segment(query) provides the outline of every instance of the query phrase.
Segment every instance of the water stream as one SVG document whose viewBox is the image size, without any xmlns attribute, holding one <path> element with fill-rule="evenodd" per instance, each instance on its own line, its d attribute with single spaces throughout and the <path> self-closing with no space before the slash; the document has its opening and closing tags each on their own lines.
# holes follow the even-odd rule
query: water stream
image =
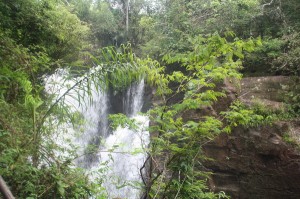
<svg viewBox="0 0 300 199">
<path fill-rule="evenodd" d="M 85 97 L 84 102 L 80 102 L 73 96 L 83 95 L 83 91 L 74 89 L 64 98 L 64 102 L 71 107 L 72 111 L 77 111 L 83 116 L 85 123 L 75 126 L 68 124 L 60 125 L 61 132 L 65 132 L 63 136 L 58 132 L 56 142 L 62 146 L 67 147 L 66 140 L 71 140 L 72 145 L 76 146 L 77 152 L 80 157 L 75 160 L 75 164 L 79 167 L 85 168 L 87 171 L 96 171 L 100 169 L 104 178 L 103 186 L 105 187 L 108 198 L 122 198 L 135 199 L 139 198 L 140 190 L 138 189 L 141 182 L 140 174 L 140 170 L 146 158 L 145 149 L 149 141 L 149 133 L 145 130 L 149 124 L 149 120 L 146 116 L 138 114 L 142 109 L 143 105 L 144 87 L 144 80 L 133 83 L 125 90 L 118 92 L 111 90 L 105 91 L 97 90 L 93 83 L 91 86 L 91 98 Z M 77 79 L 65 80 L 66 71 L 61 70 L 47 78 L 45 88 L 48 93 L 54 94 L 58 97 L 64 93 L 68 88 L 76 82 Z M 135 130 L 119 127 L 113 132 L 109 126 L 108 115 L 112 113 L 122 113 L 137 120 L 139 124 L 139 129 Z M 93 147 L 93 153 L 89 153 Z"/>
</svg>

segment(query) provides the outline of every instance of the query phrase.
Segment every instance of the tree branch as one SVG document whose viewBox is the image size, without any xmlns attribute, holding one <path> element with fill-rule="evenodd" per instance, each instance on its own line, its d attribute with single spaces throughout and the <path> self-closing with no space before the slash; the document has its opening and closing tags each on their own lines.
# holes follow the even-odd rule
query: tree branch
<svg viewBox="0 0 300 199">
<path fill-rule="evenodd" d="M 0 191 L 2 194 L 4 198 L 5 199 L 15 199 L 11 192 L 6 183 L 3 179 L 1 175 L 0 176 Z"/>
<path fill-rule="evenodd" d="M 268 3 L 266 3 L 261 6 L 262 7 L 262 11 L 264 11 L 265 6 L 271 6 L 269 5 L 273 4 L 274 0 L 272 0 Z"/>
</svg>

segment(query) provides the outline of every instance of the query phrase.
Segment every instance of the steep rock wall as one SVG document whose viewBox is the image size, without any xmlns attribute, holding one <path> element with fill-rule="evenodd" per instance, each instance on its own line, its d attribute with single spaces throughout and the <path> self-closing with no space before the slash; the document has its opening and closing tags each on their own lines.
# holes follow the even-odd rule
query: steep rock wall
<svg viewBox="0 0 300 199">
<path fill-rule="evenodd" d="M 285 121 L 275 123 L 270 126 L 266 126 L 254 128 L 248 128 L 239 127 L 235 128 L 231 134 L 222 134 L 204 147 L 206 155 L 215 160 L 204 162 L 206 168 L 214 173 L 211 177 L 209 184 L 210 188 L 215 191 L 224 191 L 230 195 L 233 199 L 277 199 L 300 198 L 300 153 L 296 146 L 284 141 L 286 135 L 293 138 L 295 142 L 299 142 L 300 134 L 300 121 Z M 242 80 L 240 89 L 236 89 L 230 84 L 225 83 L 224 86 L 227 91 L 228 97 L 220 100 L 215 106 L 211 108 L 211 113 L 221 111 L 226 109 L 231 101 L 238 98 L 245 103 L 250 105 L 259 102 L 264 104 L 271 109 L 284 109 L 283 99 L 285 90 L 289 84 L 289 77 L 277 76 L 279 77 L 258 77 L 246 78 Z M 191 115 L 196 119 L 199 114 L 195 113 Z"/>
<path fill-rule="evenodd" d="M 247 129 L 241 127 L 237 128 L 229 135 L 223 134 L 218 137 L 212 142 L 206 145 L 204 149 L 206 154 L 215 160 L 204 163 L 205 167 L 210 169 L 214 173 L 210 181 L 210 187 L 216 191 L 224 191 L 232 196 L 232 198 L 268 198 L 272 199 L 300 198 L 300 156 L 299 151 L 290 145 L 284 142 L 282 138 L 290 123 L 282 122 L 269 126 Z"/>
</svg>

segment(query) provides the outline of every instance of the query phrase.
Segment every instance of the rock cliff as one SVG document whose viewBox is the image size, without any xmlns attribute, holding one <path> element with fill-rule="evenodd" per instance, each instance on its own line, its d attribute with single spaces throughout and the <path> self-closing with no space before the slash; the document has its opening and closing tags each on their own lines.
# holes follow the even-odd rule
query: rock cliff
<svg viewBox="0 0 300 199">
<path fill-rule="evenodd" d="M 300 153 L 297 147 L 300 137 L 300 122 L 295 120 L 293 121 L 284 121 L 276 122 L 269 126 L 264 126 L 253 128 L 248 128 L 239 127 L 235 128 L 231 134 L 222 134 L 204 147 L 205 154 L 214 160 L 205 162 L 205 167 L 214 173 L 209 181 L 210 188 L 215 191 L 224 191 L 230 195 L 232 199 L 277 199 L 300 198 Z M 289 77 L 278 76 L 276 77 L 260 77 L 244 78 L 239 89 L 234 88 L 232 85 L 225 83 L 224 87 L 227 92 L 228 97 L 221 100 L 212 108 L 212 112 L 217 112 L 226 109 L 231 101 L 238 98 L 245 103 L 250 105 L 259 102 L 274 110 L 284 110 L 284 95 L 289 84 Z M 293 139 L 293 143 L 287 142 Z"/>
</svg>

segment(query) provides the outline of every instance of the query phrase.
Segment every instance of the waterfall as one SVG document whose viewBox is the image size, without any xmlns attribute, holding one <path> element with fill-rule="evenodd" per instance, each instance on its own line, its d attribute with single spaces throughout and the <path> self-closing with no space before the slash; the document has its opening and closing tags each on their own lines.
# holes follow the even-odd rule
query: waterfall
<svg viewBox="0 0 300 199">
<path fill-rule="evenodd" d="M 100 153 L 101 160 L 106 162 L 110 158 L 114 161 L 109 164 L 110 171 L 106 174 L 108 179 L 104 184 L 107 189 L 109 198 L 123 198 L 134 199 L 139 198 L 139 190 L 135 188 L 137 183 L 141 181 L 140 176 L 140 170 L 145 160 L 145 153 L 140 152 L 145 150 L 141 147 L 145 147 L 149 141 L 149 134 L 144 130 L 149 124 L 148 117 L 136 114 L 142 109 L 143 102 L 144 82 L 143 80 L 137 83 L 134 83 L 127 89 L 125 97 L 123 99 L 123 106 L 126 114 L 135 119 L 139 124 L 139 129 L 133 131 L 127 128 L 122 128 L 120 127 L 106 138 L 105 143 L 104 151 L 111 149 L 117 146 L 117 149 L 111 154 L 105 152 Z M 119 185 L 117 186 L 113 186 L 114 183 Z M 118 186 L 123 188 L 117 188 Z"/>
<path fill-rule="evenodd" d="M 143 80 L 137 83 L 137 82 L 132 83 L 132 85 L 128 88 L 126 93 L 126 97 L 123 98 L 123 102 L 125 109 L 125 114 L 130 116 L 134 116 L 138 114 L 137 113 L 141 111 L 143 104 L 144 85 L 144 81 Z"/>
<path fill-rule="evenodd" d="M 135 199 L 139 198 L 139 184 L 141 183 L 140 170 L 146 158 L 145 149 L 149 141 L 149 134 L 146 130 L 149 124 L 149 120 L 146 116 L 137 114 L 141 111 L 143 105 L 144 87 L 144 81 L 142 81 L 132 83 L 126 90 L 120 92 L 112 91 L 100 91 L 96 89 L 95 85 L 91 85 L 91 91 L 90 98 L 84 99 L 85 103 L 80 103 L 73 97 L 79 94 L 83 95 L 83 91 L 77 90 L 72 91 L 64 98 L 64 102 L 72 107 L 73 111 L 77 111 L 81 113 L 86 122 L 75 127 L 66 124 L 58 128 L 67 129 L 66 136 L 57 135 L 58 144 L 65 145 L 65 140 L 71 139 L 73 144 L 77 147 L 77 154 L 86 154 L 75 160 L 75 164 L 91 172 L 101 170 L 104 177 L 103 182 L 108 198 L 122 198 Z M 45 89 L 48 93 L 52 94 L 56 93 L 57 97 L 61 95 L 72 85 L 76 82 L 76 79 L 72 80 L 63 80 L 66 75 L 66 71 L 62 70 L 47 78 Z M 134 130 L 118 127 L 115 131 L 111 131 L 109 127 L 108 115 L 111 113 L 117 113 L 121 112 L 134 119 L 138 122 L 139 129 Z M 89 148 L 93 146 L 95 152 L 89 154 Z"/>
</svg>

